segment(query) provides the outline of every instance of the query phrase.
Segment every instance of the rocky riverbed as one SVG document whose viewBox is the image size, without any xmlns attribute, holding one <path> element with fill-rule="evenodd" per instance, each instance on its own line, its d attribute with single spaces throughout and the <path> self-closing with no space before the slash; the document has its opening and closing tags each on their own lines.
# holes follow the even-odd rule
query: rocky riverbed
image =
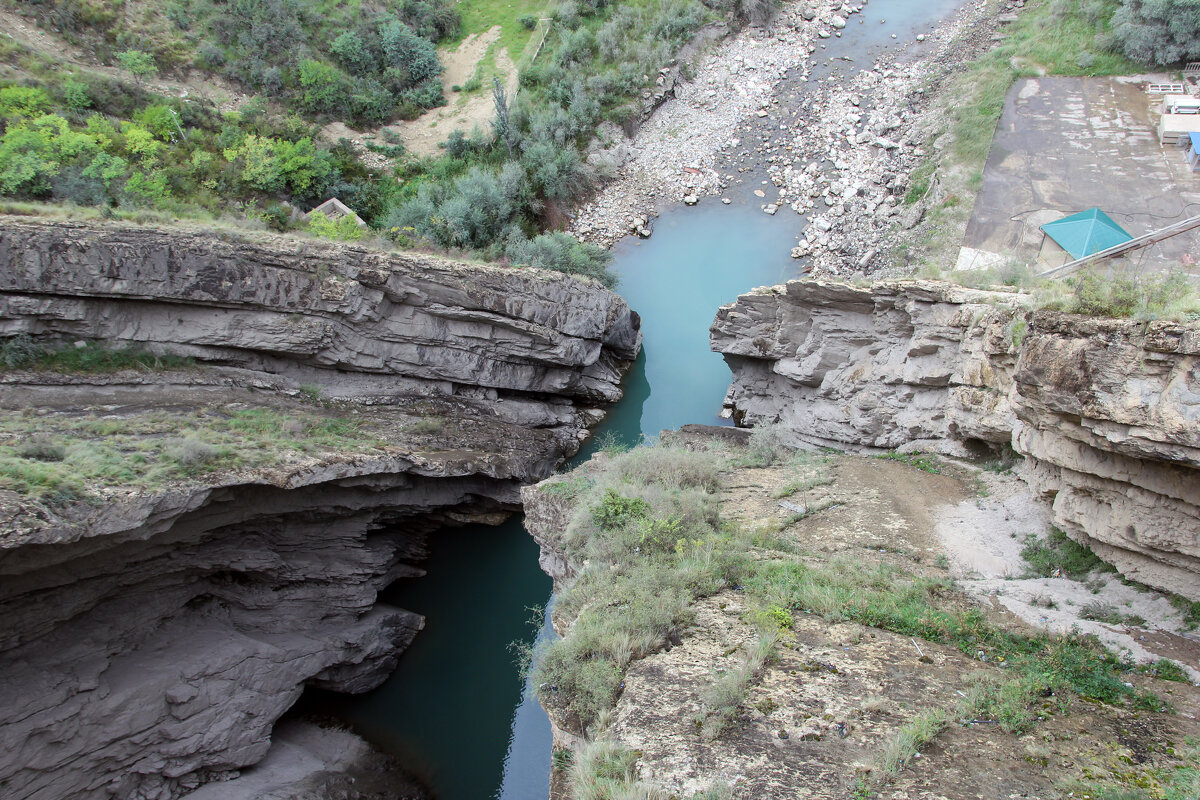
<svg viewBox="0 0 1200 800">
<path fill-rule="evenodd" d="M 1006 3 L 969 3 L 941 24 L 877 58 L 869 68 L 854 69 L 863 53 L 833 57 L 828 52 L 847 27 L 881 23 L 880 8 L 848 4 L 786 5 L 768 30 L 748 29 L 713 46 L 693 70 L 693 81 L 676 83 L 673 96 L 658 109 L 630 141 L 608 132 L 591 161 L 623 164 L 612 182 L 576 214 L 571 231 L 581 238 L 607 246 L 628 234 L 651 235 L 653 216 L 673 203 L 729 202 L 729 195 L 745 192 L 745 183 L 760 182 L 754 191 L 765 214 L 793 212 L 809 220 L 792 255 L 809 259 L 813 270 L 829 274 L 876 271 L 884 267 L 882 256 L 923 219 L 922 201 L 905 204 L 912 172 L 940 149 L 941 114 L 930 100 L 941 80 L 995 41 L 1000 17 L 1017 9 L 1023 0 Z"/>
</svg>

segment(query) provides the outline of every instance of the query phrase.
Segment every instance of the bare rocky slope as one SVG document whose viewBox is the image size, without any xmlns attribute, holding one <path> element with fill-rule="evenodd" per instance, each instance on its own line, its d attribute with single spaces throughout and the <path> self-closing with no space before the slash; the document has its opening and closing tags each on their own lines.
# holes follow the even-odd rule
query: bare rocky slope
<svg viewBox="0 0 1200 800">
<path fill-rule="evenodd" d="M 793 281 L 785 286 L 756 290 L 721 308 L 711 329 L 712 348 L 723 354 L 734 375 L 727 402 L 739 423 L 777 423 L 796 444 L 967 454 L 1010 445 L 1024 460 L 1024 477 L 1052 506 L 1055 523 L 1130 578 L 1196 600 L 1200 590 L 1200 329 L 1166 321 L 1100 320 L 1047 311 L 1026 312 L 1018 294 L 980 291 L 934 282 L 878 282 L 867 289 L 821 281 Z"/>
<path fill-rule="evenodd" d="M 495 519 L 518 505 L 520 484 L 546 477 L 620 394 L 619 376 L 640 345 L 637 318 L 620 298 L 597 284 L 561 275 L 460 264 L 429 257 L 266 236 L 0 218 L 0 336 L 27 343 L 91 340 L 138 345 L 195 359 L 196 367 L 80 375 L 8 370 L 0 379 L 0 445 L 8 453 L 34 435 L 116 440 L 132 460 L 127 480 L 91 479 L 83 495 L 53 496 L 20 491 L 10 480 L 0 492 L 0 672 L 0 794 L 7 798 L 172 798 L 260 761 L 268 751 L 273 724 L 309 685 L 359 693 L 381 683 L 423 622 L 418 614 L 376 603 L 376 591 L 399 577 L 416 574 L 424 536 L 441 525 Z M 186 474 L 153 479 L 156 441 L 208 420 L 225 421 L 249 409 L 284 421 L 282 429 L 303 443 L 306 426 L 353 419 L 355 432 L 344 440 L 257 454 Z"/>
</svg>

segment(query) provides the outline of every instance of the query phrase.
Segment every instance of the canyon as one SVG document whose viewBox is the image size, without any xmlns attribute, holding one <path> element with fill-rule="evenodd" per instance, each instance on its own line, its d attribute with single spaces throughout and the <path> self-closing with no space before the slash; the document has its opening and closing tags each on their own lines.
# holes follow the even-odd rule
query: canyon
<svg viewBox="0 0 1200 800">
<path fill-rule="evenodd" d="M 518 507 L 520 485 L 545 477 L 571 453 L 619 392 L 621 374 L 640 348 L 639 319 L 618 296 L 597 284 L 563 275 L 452 262 L 445 259 L 226 230 L 158 230 L 134 225 L 0 219 L 0 334 L 24 347 L 86 347 L 95 340 L 190 361 L 77 375 L 19 365 L 0 376 L 6 466 L 25 466 L 18 447 L 35 440 L 61 448 L 42 458 L 67 465 L 98 448 L 115 447 L 130 464 L 125 474 L 79 462 L 80 486 L 68 492 L 3 491 L 0 506 L 6 525 L 0 544 L 0 606 L 3 610 L 0 787 L 5 795 L 26 798 L 174 798 L 211 781 L 230 779 L 268 754 L 274 724 L 308 685 L 359 693 L 380 684 L 422 624 L 421 616 L 376 602 L 379 590 L 401 577 L 418 575 L 425 538 L 440 526 L 499 520 Z M 255 444 L 232 456 L 196 439 L 217 431 Z"/>
</svg>

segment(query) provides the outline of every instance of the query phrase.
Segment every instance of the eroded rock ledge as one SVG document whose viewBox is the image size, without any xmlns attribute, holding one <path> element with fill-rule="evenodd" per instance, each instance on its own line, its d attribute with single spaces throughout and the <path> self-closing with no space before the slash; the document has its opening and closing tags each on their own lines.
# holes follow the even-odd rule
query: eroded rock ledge
<svg viewBox="0 0 1200 800">
<path fill-rule="evenodd" d="M 784 286 L 757 290 L 720 309 L 711 331 L 711 347 L 724 355 L 734 375 L 727 402 L 739 423 L 777 423 L 797 443 L 843 447 L 935 451 L 962 454 L 1008 445 L 1024 457 L 1025 479 L 1051 503 L 1057 524 L 1133 579 L 1195 599 L 1200 598 L 1200 328 L 1161 321 L 1099 320 L 1047 311 L 1027 312 L 1017 294 L 973 290 L 934 282 L 879 282 L 866 289 L 820 281 L 793 281 Z"/>
<path fill-rule="evenodd" d="M 575 449 L 606 403 L 619 397 L 620 374 L 641 343 L 637 318 L 620 298 L 596 284 L 560 275 L 503 269 L 291 239 L 0 218 L 0 335 L 57 343 L 81 339 L 135 344 L 196 359 L 197 368 L 81 376 L 11 371 L 0 378 L 0 404 L 7 419 L 0 445 L 13 446 L 30 433 L 78 430 L 80 420 L 102 420 L 124 433 L 143 431 L 149 440 L 189 413 L 216 418 L 255 408 L 284 419 L 356 419 L 366 435 L 333 445 L 281 454 L 253 468 L 226 465 L 165 481 L 146 481 L 135 466 L 129 483 L 97 481 L 81 499 L 42 498 L 0 488 L 0 672 L 0 794 L 7 798 L 175 798 L 206 782 L 230 777 L 267 754 L 273 725 L 307 685 L 358 693 L 381 683 L 424 621 L 418 614 L 376 603 L 377 590 L 400 577 L 417 574 L 425 535 L 443 525 L 495 519 L 518 506 L 520 485 L 543 478 Z"/>
</svg>

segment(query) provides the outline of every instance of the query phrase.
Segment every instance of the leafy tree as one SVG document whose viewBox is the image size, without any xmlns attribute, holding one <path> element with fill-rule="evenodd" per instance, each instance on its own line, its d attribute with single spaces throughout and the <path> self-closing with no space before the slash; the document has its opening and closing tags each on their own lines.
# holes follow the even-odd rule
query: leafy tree
<svg viewBox="0 0 1200 800">
<path fill-rule="evenodd" d="M 0 117 L 8 117 L 29 118 L 39 116 L 48 112 L 51 107 L 51 100 L 43 89 L 12 85 L 0 89 Z"/>
<path fill-rule="evenodd" d="M 1128 57 L 1144 63 L 1167 65 L 1200 58 L 1200 4 L 1192 0 L 1122 0 L 1122 5 L 1114 14 L 1111 21 L 1112 31 L 1119 46 Z"/>
<path fill-rule="evenodd" d="M 122 123 L 122 133 L 124 137 L 126 150 L 137 158 L 145 165 L 152 163 L 156 160 L 164 148 L 164 144 L 156 139 L 150 131 L 134 123 L 126 121 Z"/>
<path fill-rule="evenodd" d="M 152 55 L 144 51 L 133 49 L 128 49 L 117 54 L 116 58 L 121 65 L 134 76 L 136 83 L 140 85 L 145 77 L 157 73 L 158 68 Z"/>
<path fill-rule="evenodd" d="M 332 113 L 341 107 L 348 93 L 347 82 L 341 72 L 331 65 L 311 59 L 307 59 L 301 63 L 299 71 L 299 80 L 304 91 L 302 103 L 308 111 L 316 113 Z"/>
<path fill-rule="evenodd" d="M 118 134 L 116 126 L 106 117 L 98 113 L 93 113 L 86 119 L 85 126 L 86 133 L 93 138 L 101 148 L 107 149 Z"/>
<path fill-rule="evenodd" d="M 335 170 L 332 158 L 328 152 L 317 148 L 310 138 L 305 137 L 293 142 L 282 140 L 275 140 L 275 152 L 278 163 L 279 173 L 289 189 L 295 194 L 302 197 L 308 197 L 318 193 L 328 182 Z"/>
<path fill-rule="evenodd" d="M 336 171 L 332 156 L 327 151 L 317 148 L 310 138 L 305 137 L 293 142 L 248 134 L 236 148 L 225 149 L 226 159 L 239 165 L 241 181 L 251 188 L 260 191 L 274 193 L 287 189 L 302 197 L 309 197 L 318 193 L 329 181 Z"/>
<path fill-rule="evenodd" d="M 145 108 L 134 115 L 134 120 L 158 139 L 165 141 L 171 141 L 177 129 L 176 120 L 170 107 L 162 104 L 153 104 Z"/>
<path fill-rule="evenodd" d="M 407 77 L 406 83 L 413 86 L 441 74 L 443 68 L 438 60 L 433 44 L 429 41 L 418 36 L 403 22 L 393 21 L 382 26 L 379 32 L 382 50 L 389 66 L 402 70 Z"/>
<path fill-rule="evenodd" d="M 166 175 L 162 170 L 154 170 L 150 172 L 135 171 L 128 178 L 125 185 L 125 192 L 136 201 L 143 202 L 150 205 L 159 205 L 171 198 Z"/>
<path fill-rule="evenodd" d="M 237 162 L 240 166 L 240 178 L 247 186 L 260 191 L 273 193 L 284 189 L 284 178 L 276 152 L 275 141 L 267 137 L 263 137 L 253 134 L 247 134 L 237 148 L 224 150 L 224 156 L 231 162 Z"/>
<path fill-rule="evenodd" d="M 122 158 L 102 151 L 97 154 L 82 172 L 84 176 L 101 182 L 107 190 L 115 180 L 124 177 L 128 168 L 128 162 Z"/>
<path fill-rule="evenodd" d="M 22 125 L 9 128 L 0 141 L 0 192 L 11 195 L 27 195 L 34 196 L 47 191 L 49 178 L 58 172 L 59 166 L 54 156 L 52 147 L 46 133 L 27 126 Z"/>
</svg>

